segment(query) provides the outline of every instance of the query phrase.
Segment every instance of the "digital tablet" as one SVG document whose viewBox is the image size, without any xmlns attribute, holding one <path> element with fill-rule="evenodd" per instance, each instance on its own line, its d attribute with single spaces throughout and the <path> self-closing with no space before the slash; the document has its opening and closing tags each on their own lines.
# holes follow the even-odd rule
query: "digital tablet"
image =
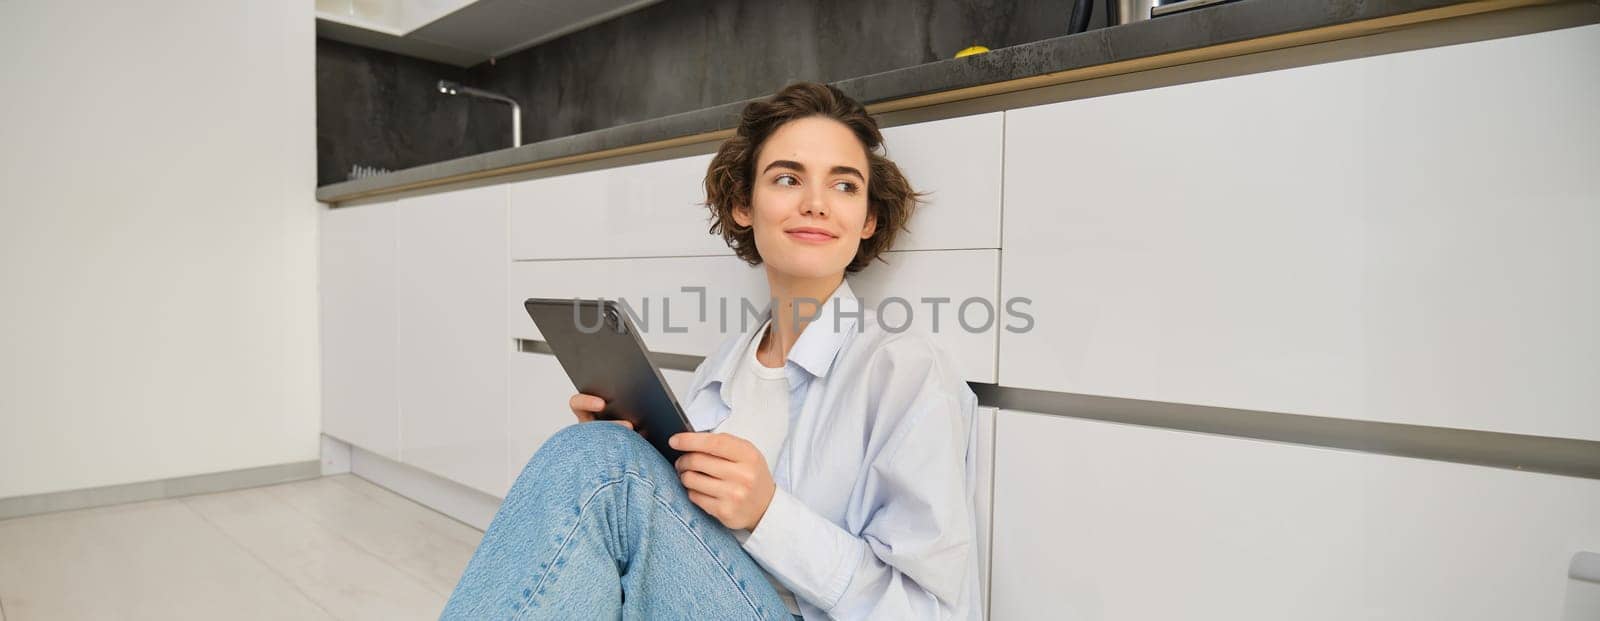
<svg viewBox="0 0 1600 621">
<path fill-rule="evenodd" d="M 617 302 L 613 300 L 529 298 L 525 302 L 525 308 L 578 391 L 601 397 L 607 404 L 597 418 L 628 419 L 670 463 L 682 454 L 667 445 L 672 435 L 693 430 L 682 408 L 658 369 L 651 363 L 649 353 L 632 321 Z"/>
</svg>

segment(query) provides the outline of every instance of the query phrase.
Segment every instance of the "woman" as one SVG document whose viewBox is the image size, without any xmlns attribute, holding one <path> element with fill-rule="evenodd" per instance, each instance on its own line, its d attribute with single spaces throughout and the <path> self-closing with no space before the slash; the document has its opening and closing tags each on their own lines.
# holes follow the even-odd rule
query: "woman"
<svg viewBox="0 0 1600 621">
<path fill-rule="evenodd" d="M 735 135 L 720 146 L 705 179 L 711 226 L 743 260 L 764 267 L 772 299 L 760 326 L 729 338 L 697 368 L 684 410 L 697 432 L 676 434 L 669 443 L 686 454 L 671 465 L 623 421 L 594 421 L 605 402 L 591 395 L 573 395 L 570 406 L 580 421 L 545 442 L 517 480 L 468 566 L 443 615 L 448 618 L 822 618 L 923 619 L 980 617 L 973 495 L 976 400 L 950 357 L 923 332 L 885 330 L 852 292 L 844 275 L 864 268 L 892 245 L 919 199 L 895 164 L 879 153 L 881 134 L 862 106 L 831 86 L 799 82 L 745 108 Z"/>
</svg>

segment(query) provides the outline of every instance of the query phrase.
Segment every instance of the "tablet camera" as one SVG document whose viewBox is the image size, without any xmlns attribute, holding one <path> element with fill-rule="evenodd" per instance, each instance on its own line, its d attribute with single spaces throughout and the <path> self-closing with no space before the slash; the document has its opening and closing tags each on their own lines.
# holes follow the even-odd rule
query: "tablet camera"
<svg viewBox="0 0 1600 621">
<path fill-rule="evenodd" d="M 615 309 L 610 307 L 604 307 L 604 319 L 605 323 L 618 333 L 624 332 L 624 328 L 621 320 Z"/>
</svg>

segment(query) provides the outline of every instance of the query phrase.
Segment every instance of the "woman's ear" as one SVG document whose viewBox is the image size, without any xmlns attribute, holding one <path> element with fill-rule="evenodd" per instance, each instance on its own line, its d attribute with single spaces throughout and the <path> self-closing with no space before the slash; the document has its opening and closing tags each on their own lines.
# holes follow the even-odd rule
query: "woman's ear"
<svg viewBox="0 0 1600 621">
<path fill-rule="evenodd" d="M 741 227 L 747 228 L 751 226 L 753 220 L 748 205 L 740 204 L 735 204 L 731 210 L 731 214 L 735 223 Z"/>
<path fill-rule="evenodd" d="M 869 205 L 866 221 L 861 234 L 861 239 L 868 239 L 875 233 L 876 227 L 876 215 L 871 209 Z"/>
</svg>

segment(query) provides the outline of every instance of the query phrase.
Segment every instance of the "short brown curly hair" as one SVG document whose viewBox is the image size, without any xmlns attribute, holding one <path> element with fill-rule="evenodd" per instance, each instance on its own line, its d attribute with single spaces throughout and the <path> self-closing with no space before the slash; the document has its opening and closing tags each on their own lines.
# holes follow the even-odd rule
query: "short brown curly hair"
<svg viewBox="0 0 1600 621">
<path fill-rule="evenodd" d="M 723 142 L 709 166 L 704 182 L 707 199 L 704 203 L 711 212 L 709 233 L 720 235 L 739 257 L 751 265 L 760 265 L 762 259 L 757 249 L 752 227 L 739 225 L 732 216 L 738 205 L 750 205 L 758 155 L 765 141 L 787 122 L 808 117 L 822 117 L 836 120 L 849 128 L 862 143 L 869 165 L 867 192 L 869 214 L 876 219 L 876 229 L 873 235 L 861 241 L 856 256 L 846 268 L 847 273 L 860 271 L 892 246 L 899 232 L 906 229 L 912 213 L 925 194 L 914 191 L 896 164 L 883 153 L 883 138 L 875 119 L 866 112 L 865 107 L 833 86 L 809 82 L 797 82 L 786 86 L 767 99 L 749 103 L 744 107 L 735 135 Z"/>
</svg>

